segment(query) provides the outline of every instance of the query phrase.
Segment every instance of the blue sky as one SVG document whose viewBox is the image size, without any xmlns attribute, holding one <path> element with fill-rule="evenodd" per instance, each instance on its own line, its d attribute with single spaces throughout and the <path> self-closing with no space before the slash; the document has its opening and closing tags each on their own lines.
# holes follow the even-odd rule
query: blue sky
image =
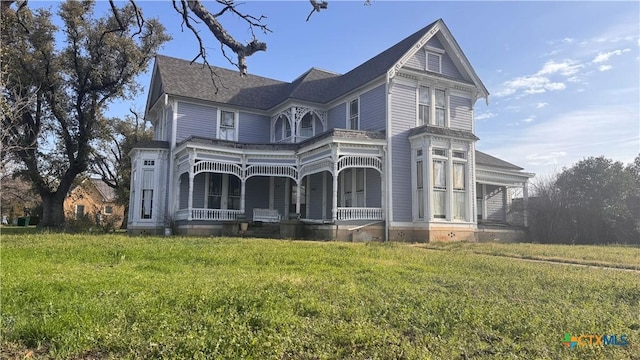
<svg viewBox="0 0 640 360">
<path fill-rule="evenodd" d="M 267 16 L 265 22 L 274 32 L 257 36 L 268 44 L 268 51 L 248 57 L 249 73 L 290 82 L 312 66 L 343 74 L 438 18 L 443 19 L 491 94 L 488 107 L 482 99 L 476 105 L 476 133 L 480 138 L 477 148 L 523 167 L 542 176 L 558 171 L 586 157 L 602 155 L 626 163 L 631 162 L 640 151 L 640 2 L 495 2 L 473 1 L 422 2 L 374 1 L 368 7 L 361 1 L 329 1 L 329 8 L 313 15 L 309 22 L 304 22 L 311 6 L 306 0 L 288 2 L 248 1 L 239 8 L 251 14 Z M 195 38 L 188 32 L 181 32 L 180 19 L 169 2 L 145 1 L 140 3 L 146 17 L 159 17 L 174 38 L 161 49 L 162 54 L 191 60 L 197 53 Z M 232 67 L 221 55 L 215 39 L 202 29 L 212 65 Z M 248 41 L 252 38 L 244 23 L 228 16 L 221 21 L 237 39 Z M 125 115 L 130 106 L 143 110 L 146 97 L 144 93 L 133 101 L 113 106 L 109 115 Z M 149 86 L 150 72 L 139 79 L 144 88 Z M 106 9 L 106 2 L 101 2 L 97 9 Z"/>
</svg>

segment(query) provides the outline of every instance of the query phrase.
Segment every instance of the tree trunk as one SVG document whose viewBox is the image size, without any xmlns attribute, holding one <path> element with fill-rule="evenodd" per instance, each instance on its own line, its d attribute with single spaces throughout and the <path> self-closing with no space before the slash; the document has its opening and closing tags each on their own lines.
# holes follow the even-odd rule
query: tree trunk
<svg viewBox="0 0 640 360">
<path fill-rule="evenodd" d="M 63 228 L 65 223 L 64 205 L 63 207 L 65 196 L 59 196 L 57 191 L 53 193 L 45 194 L 41 194 L 42 204 L 43 208 L 42 213 L 42 217 L 39 222 L 38 226 L 44 228 L 48 227 L 59 228 Z"/>
<path fill-rule="evenodd" d="M 127 229 L 128 221 L 128 214 L 129 210 L 128 206 L 125 206 L 124 209 L 122 222 L 120 228 L 121 229 Z"/>
</svg>

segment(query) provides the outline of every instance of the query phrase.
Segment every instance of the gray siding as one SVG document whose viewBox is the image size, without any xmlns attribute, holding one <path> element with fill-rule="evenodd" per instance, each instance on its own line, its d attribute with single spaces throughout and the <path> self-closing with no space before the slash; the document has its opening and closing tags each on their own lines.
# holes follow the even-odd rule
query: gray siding
<svg viewBox="0 0 640 360">
<path fill-rule="evenodd" d="M 392 205 L 393 213 L 393 221 L 405 222 L 412 221 L 412 214 L 411 177 L 406 175 L 411 173 L 411 167 L 410 144 L 408 138 L 409 129 L 415 127 L 416 116 L 415 89 L 411 87 L 400 84 L 395 84 L 392 90 L 391 100 L 392 104 L 391 125 L 391 131 L 390 131 L 392 151 L 392 173 L 398 176 L 393 176 L 392 185 L 392 190 L 393 201 Z"/>
<path fill-rule="evenodd" d="M 240 112 L 239 117 L 238 141 L 248 143 L 266 143 L 270 142 L 270 117 L 255 114 Z"/>
<path fill-rule="evenodd" d="M 186 209 L 188 206 L 189 181 L 189 177 L 187 173 L 183 173 L 180 177 L 179 192 L 179 209 Z"/>
<path fill-rule="evenodd" d="M 311 219 L 322 219 L 322 173 L 318 173 L 310 175 L 310 186 L 307 190 L 309 193 L 310 201 L 307 205 L 307 217 Z"/>
<path fill-rule="evenodd" d="M 195 175 L 194 179 L 193 190 L 193 208 L 205 208 L 205 201 L 206 173 L 202 173 Z M 187 182 L 188 184 L 188 179 Z"/>
<path fill-rule="evenodd" d="M 377 131 L 384 130 L 386 126 L 386 102 L 385 85 L 383 84 L 365 93 L 360 96 L 360 130 Z"/>
<path fill-rule="evenodd" d="M 173 112 L 171 108 L 172 107 L 168 107 L 166 111 L 166 115 L 165 119 L 166 123 L 165 140 L 171 142 L 173 125 Z M 171 144 L 172 146 L 175 144 Z"/>
<path fill-rule="evenodd" d="M 328 111 L 328 130 L 336 128 L 342 129 L 346 128 L 346 103 L 342 103 Z"/>
<path fill-rule="evenodd" d="M 442 69 L 442 74 L 459 80 L 464 80 L 464 78 L 459 71 L 451 58 L 448 53 L 445 53 L 442 57 L 442 61 L 441 63 Z"/>
<path fill-rule="evenodd" d="M 381 189 L 381 176 L 378 171 L 373 169 L 367 168 L 366 171 L 366 203 L 367 207 L 381 207 L 381 196 L 382 198 Z"/>
<path fill-rule="evenodd" d="M 491 221 L 504 222 L 506 221 L 505 216 L 504 199 L 505 201 L 505 189 L 506 188 L 492 185 L 486 185 L 486 208 L 487 210 L 486 219 Z"/>
<path fill-rule="evenodd" d="M 333 191 L 332 193 L 333 183 L 333 176 L 329 173 L 327 171 L 327 195 L 326 204 L 327 202 L 326 217 L 328 219 L 332 219 L 332 197 Z M 339 202 L 338 205 L 339 207 Z"/>
<path fill-rule="evenodd" d="M 275 177 L 274 182 L 275 182 L 274 197 L 274 208 L 278 210 L 284 220 L 286 214 L 284 210 L 285 206 L 285 177 Z"/>
<path fill-rule="evenodd" d="M 450 96 L 449 103 L 450 101 L 450 122 L 451 128 L 463 130 L 472 131 L 472 119 L 471 100 L 466 98 L 455 96 Z"/>
<path fill-rule="evenodd" d="M 177 135 L 176 142 L 178 143 L 190 136 L 195 135 L 212 138 L 216 138 L 217 126 L 217 115 L 216 108 L 202 105 L 182 102 L 180 102 L 178 106 Z"/>
<path fill-rule="evenodd" d="M 269 177 L 256 176 L 248 179 L 245 185 L 245 215 L 247 219 L 252 218 L 254 208 L 269 208 Z"/>
</svg>

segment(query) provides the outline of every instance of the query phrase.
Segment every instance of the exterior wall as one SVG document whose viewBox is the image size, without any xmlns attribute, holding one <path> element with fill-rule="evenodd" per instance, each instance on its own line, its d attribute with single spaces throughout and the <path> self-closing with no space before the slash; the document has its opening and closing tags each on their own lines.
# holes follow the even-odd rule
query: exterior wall
<svg viewBox="0 0 640 360">
<path fill-rule="evenodd" d="M 373 169 L 367 168 L 365 177 L 366 183 L 366 203 L 367 207 L 382 207 L 381 174 L 377 170 Z"/>
<path fill-rule="evenodd" d="M 179 209 L 184 209 L 188 208 L 188 204 L 189 182 L 189 178 L 188 173 L 184 173 L 180 175 L 179 194 Z"/>
<path fill-rule="evenodd" d="M 242 112 L 239 113 L 238 138 L 238 142 L 253 143 L 270 143 L 270 118 L 266 116 Z"/>
<path fill-rule="evenodd" d="M 391 193 L 392 192 L 392 201 L 393 217 L 392 221 L 412 221 L 412 204 L 411 185 L 411 176 L 406 175 L 411 173 L 411 155 L 410 144 L 408 138 L 409 129 L 415 127 L 416 115 L 416 107 L 415 88 L 398 83 L 393 86 L 391 97 L 391 129 L 390 134 L 392 153 L 392 173 L 400 176 L 393 176 Z"/>
<path fill-rule="evenodd" d="M 505 198 L 505 188 L 503 187 L 492 185 L 486 185 L 486 207 L 487 213 L 485 219 L 491 221 L 504 222 L 506 221 L 505 214 L 504 202 Z"/>
<path fill-rule="evenodd" d="M 202 173 L 195 175 L 193 183 L 193 195 L 192 200 L 193 208 L 204 208 L 205 206 L 206 180 L 206 173 Z"/>
<path fill-rule="evenodd" d="M 473 120 L 471 99 L 461 97 L 453 95 L 451 95 L 449 100 L 450 110 L 450 127 L 454 129 L 466 130 L 471 132 L 473 130 L 473 126 L 472 122 Z"/>
<path fill-rule="evenodd" d="M 216 138 L 217 132 L 217 108 L 208 106 L 185 102 L 179 102 L 178 107 L 177 133 L 176 140 L 177 143 L 193 135 Z"/>
<path fill-rule="evenodd" d="M 341 103 L 328 111 L 328 120 L 327 122 L 328 126 L 327 130 L 332 130 L 330 129 L 338 128 L 342 129 L 346 128 L 346 103 Z"/>
<path fill-rule="evenodd" d="M 269 177 L 258 176 L 248 178 L 245 185 L 245 218 L 248 219 L 252 218 L 254 208 L 269 208 Z"/>
<path fill-rule="evenodd" d="M 365 93 L 360 96 L 360 129 L 370 131 L 380 131 L 386 129 L 386 94 L 385 90 L 386 88 L 385 84 L 383 84 Z"/>
<path fill-rule="evenodd" d="M 322 195 L 322 179 L 323 173 L 318 173 L 310 175 L 310 185 L 308 189 L 306 189 L 309 194 L 309 200 L 310 200 L 307 204 L 307 218 L 312 219 L 323 219 L 322 212 L 322 202 L 323 204 Z"/>
<path fill-rule="evenodd" d="M 163 140 L 171 142 L 172 133 L 173 125 L 173 111 L 171 107 L 167 107 L 165 115 L 165 125 L 166 123 L 165 129 L 166 127 L 165 135 Z M 175 144 L 171 144 L 172 147 Z"/>
</svg>

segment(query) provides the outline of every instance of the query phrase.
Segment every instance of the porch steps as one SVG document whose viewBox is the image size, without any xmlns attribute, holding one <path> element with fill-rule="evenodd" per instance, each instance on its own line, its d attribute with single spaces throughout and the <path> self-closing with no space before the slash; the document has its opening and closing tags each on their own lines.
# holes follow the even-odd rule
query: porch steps
<svg viewBox="0 0 640 360">
<path fill-rule="evenodd" d="M 269 238 L 276 239 L 280 238 L 280 223 L 254 223 L 250 223 L 246 232 L 240 236 L 246 237 L 261 238 Z"/>
</svg>

